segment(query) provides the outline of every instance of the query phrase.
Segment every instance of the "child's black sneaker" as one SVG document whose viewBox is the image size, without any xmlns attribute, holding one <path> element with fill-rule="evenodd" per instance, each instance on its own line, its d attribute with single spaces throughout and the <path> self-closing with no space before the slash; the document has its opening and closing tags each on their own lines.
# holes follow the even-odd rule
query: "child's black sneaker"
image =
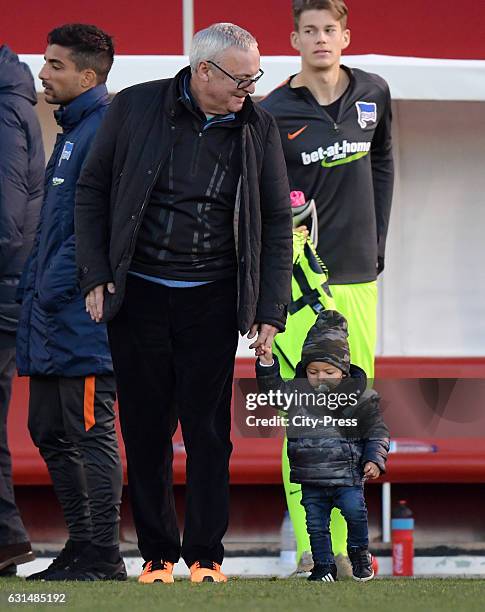
<svg viewBox="0 0 485 612">
<path fill-rule="evenodd" d="M 334 564 L 315 564 L 312 570 L 310 575 L 306 580 L 313 581 L 333 582 L 337 581 L 337 566 Z"/>
<path fill-rule="evenodd" d="M 349 548 L 348 551 L 349 558 L 352 566 L 352 576 L 354 580 L 364 582 L 373 579 L 374 575 L 374 571 L 372 565 L 372 557 L 366 548 Z"/>
</svg>

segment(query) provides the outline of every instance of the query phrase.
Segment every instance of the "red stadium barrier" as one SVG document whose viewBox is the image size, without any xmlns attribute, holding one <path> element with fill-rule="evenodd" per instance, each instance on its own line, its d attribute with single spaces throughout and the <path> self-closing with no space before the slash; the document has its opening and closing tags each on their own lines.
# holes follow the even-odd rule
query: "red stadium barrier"
<svg viewBox="0 0 485 612">
<path fill-rule="evenodd" d="M 0 38 L 18 53 L 44 53 L 47 33 L 54 27 L 70 22 L 94 23 L 114 36 L 117 54 L 138 54 L 142 55 L 179 54 L 183 53 L 183 0 L 162 3 L 157 0 L 145 0 L 141 11 L 139 3 L 110 0 L 88 0 L 59 4 L 58 0 L 45 0 L 41 2 L 3 2 L 0 24 Z M 349 26 L 352 33 L 349 54 L 377 54 L 435 58 L 484 59 L 482 36 L 471 34 L 485 29 L 485 13 L 483 1 L 468 2 L 465 10 L 459 10 L 455 1 L 425 2 L 421 0 L 391 1 L 384 3 L 380 0 L 347 0 L 350 13 Z M 267 0 L 264 4 L 257 0 L 247 0 L 243 2 L 219 2 L 212 0 L 194 0 L 194 26 L 196 31 L 218 21 L 231 21 L 250 30 L 257 37 L 262 55 L 296 55 L 289 41 L 292 22 L 289 0 Z"/>
<path fill-rule="evenodd" d="M 433 442 L 439 449 L 434 453 L 398 453 L 390 455 L 385 480 L 398 483 L 419 483 L 442 482 L 478 483 L 485 482 L 485 439 L 475 438 L 470 445 L 470 439 L 424 440 Z M 27 426 L 28 402 L 28 378 L 16 378 L 14 384 L 8 422 L 9 445 L 12 455 L 14 481 L 16 485 L 50 485 L 50 479 L 43 460 L 31 441 Z M 281 482 L 281 438 L 242 438 L 235 434 L 233 438 L 234 448 L 231 460 L 231 484 L 277 484 Z M 376 376 L 383 378 L 443 377 L 484 378 L 485 358 L 444 359 L 422 358 L 391 358 L 379 358 L 376 363 Z M 185 476 L 185 454 L 179 430 L 174 438 L 174 479 L 177 484 L 183 483 Z M 250 359 L 237 359 L 236 378 L 254 378 L 254 361 Z M 126 480 L 126 461 L 123 444 L 119 438 Z"/>
</svg>

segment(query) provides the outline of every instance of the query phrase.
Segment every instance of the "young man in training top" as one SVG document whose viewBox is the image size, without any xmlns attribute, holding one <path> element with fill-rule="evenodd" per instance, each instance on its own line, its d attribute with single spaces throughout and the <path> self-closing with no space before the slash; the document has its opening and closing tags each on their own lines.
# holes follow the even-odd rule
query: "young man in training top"
<svg viewBox="0 0 485 612">
<path fill-rule="evenodd" d="M 303 191 L 307 199 L 314 198 L 317 206 L 319 231 L 318 254 L 328 267 L 330 285 L 337 309 L 348 319 L 350 347 L 355 363 L 364 369 L 369 378 L 373 379 L 376 336 L 377 276 L 384 268 L 385 245 L 391 206 L 394 174 L 391 139 L 391 103 L 388 85 L 380 76 L 341 65 L 341 53 L 350 45 L 350 32 L 347 26 L 348 9 L 342 0 L 293 0 L 294 30 L 291 34 L 291 44 L 301 55 L 301 70 L 276 89 L 262 102 L 262 106 L 276 117 L 284 149 L 291 190 Z M 289 482 L 288 471 L 283 465 L 286 493 L 297 538 L 299 556 L 309 548 L 299 494 Z"/>
</svg>

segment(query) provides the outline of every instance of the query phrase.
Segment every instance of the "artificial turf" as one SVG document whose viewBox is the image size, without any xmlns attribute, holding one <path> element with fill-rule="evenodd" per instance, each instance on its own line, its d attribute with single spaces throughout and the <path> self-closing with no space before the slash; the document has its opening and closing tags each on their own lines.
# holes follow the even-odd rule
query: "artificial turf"
<svg viewBox="0 0 485 612">
<path fill-rule="evenodd" d="M 131 579 L 126 582 L 66 583 L 30 583 L 20 578 L 0 578 L 0 609 L 27 608 L 43 609 L 62 608 L 71 610 L 112 611 L 165 610 L 228 611 L 233 612 L 248 611 L 343 612 L 351 611 L 388 612 L 414 611 L 439 612 L 476 612 L 485 610 L 485 579 L 400 579 L 382 578 L 363 584 L 346 579 L 336 583 L 312 583 L 299 579 L 231 579 L 225 584 L 192 584 L 187 580 L 181 579 L 170 585 L 160 584 L 142 585 Z M 29 594 L 66 593 L 66 603 L 43 605 L 39 603 L 8 603 L 8 595 L 13 594 L 29 595 Z"/>
</svg>

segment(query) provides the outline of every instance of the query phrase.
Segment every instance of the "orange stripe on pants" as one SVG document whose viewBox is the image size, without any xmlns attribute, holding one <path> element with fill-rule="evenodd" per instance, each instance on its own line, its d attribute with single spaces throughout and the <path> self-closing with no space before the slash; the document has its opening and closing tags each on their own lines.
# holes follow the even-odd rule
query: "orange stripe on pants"
<svg viewBox="0 0 485 612">
<path fill-rule="evenodd" d="M 87 431 L 94 426 L 95 422 L 94 406 L 95 390 L 95 376 L 90 376 L 85 378 L 84 395 L 84 414 L 85 430 Z"/>
</svg>

